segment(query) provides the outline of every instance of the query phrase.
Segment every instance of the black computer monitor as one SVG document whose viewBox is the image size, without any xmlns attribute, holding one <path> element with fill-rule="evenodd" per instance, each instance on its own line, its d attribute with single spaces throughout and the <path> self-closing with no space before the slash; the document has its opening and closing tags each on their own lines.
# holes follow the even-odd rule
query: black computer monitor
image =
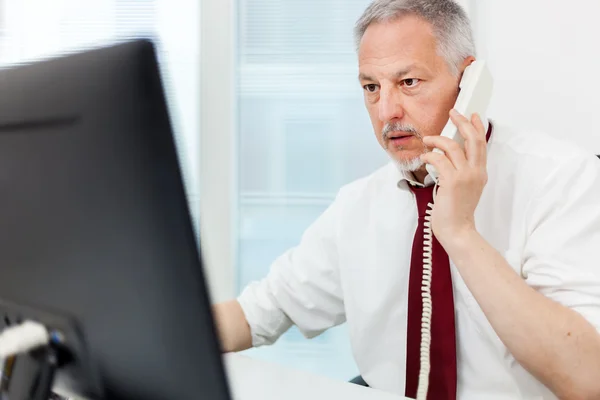
<svg viewBox="0 0 600 400">
<path fill-rule="evenodd" d="M 152 41 L 135 41 L 0 71 L 0 325 L 33 319 L 65 334 L 64 356 L 72 360 L 58 370 L 57 380 L 74 392 L 90 398 L 161 400 L 229 399 L 229 395 L 200 260 Z"/>
</svg>

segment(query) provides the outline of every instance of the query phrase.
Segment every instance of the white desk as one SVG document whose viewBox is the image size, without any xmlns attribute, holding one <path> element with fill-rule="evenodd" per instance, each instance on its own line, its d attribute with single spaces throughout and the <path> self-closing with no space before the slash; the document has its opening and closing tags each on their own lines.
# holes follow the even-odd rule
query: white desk
<svg viewBox="0 0 600 400">
<path fill-rule="evenodd" d="M 254 359 L 239 354 L 232 353 L 223 356 L 226 371 L 233 400 L 334 400 L 338 399 L 351 400 L 407 400 L 406 398 L 381 391 L 316 375 L 283 367 L 279 365 Z M 73 400 L 86 400 L 55 387 L 56 392 Z"/>
<path fill-rule="evenodd" d="M 237 354 L 225 354 L 224 360 L 232 394 L 234 400 L 332 400 L 336 399 L 353 400 L 403 400 L 406 398 L 377 390 L 356 385 L 286 368 L 279 365 L 257 360 Z"/>
</svg>

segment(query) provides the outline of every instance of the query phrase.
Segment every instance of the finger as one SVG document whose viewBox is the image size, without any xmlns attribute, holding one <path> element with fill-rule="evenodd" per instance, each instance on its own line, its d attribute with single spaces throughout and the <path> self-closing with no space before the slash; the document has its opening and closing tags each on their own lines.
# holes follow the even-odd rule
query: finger
<svg viewBox="0 0 600 400">
<path fill-rule="evenodd" d="M 473 113 L 471 120 L 472 123 L 481 137 L 485 137 L 487 132 L 486 131 L 485 127 L 481 118 L 479 114 L 477 113 Z"/>
<path fill-rule="evenodd" d="M 443 179 L 441 178 L 448 179 L 456 173 L 457 173 L 457 170 L 447 156 L 443 154 L 438 153 L 434 152 L 428 152 L 421 155 L 421 160 L 427 164 L 429 164 L 435 167 L 437 171 L 439 176 L 438 180 Z"/>
<path fill-rule="evenodd" d="M 474 124 L 463 115 L 454 110 L 450 110 L 450 117 L 452 121 L 458 129 L 459 132 L 464 139 L 465 144 L 464 145 L 466 157 L 470 166 L 476 166 L 480 164 L 485 157 L 482 157 L 481 153 L 485 148 L 485 138 L 483 134 L 478 131 Z"/>
<path fill-rule="evenodd" d="M 468 166 L 467 159 L 464 151 L 457 142 L 449 138 L 441 136 L 427 136 L 423 138 L 424 144 L 429 147 L 433 147 L 442 150 L 451 162 L 455 168 L 459 170 L 467 166 Z"/>
<path fill-rule="evenodd" d="M 473 160 L 476 162 L 483 162 L 483 164 L 487 164 L 487 132 L 482 120 L 478 113 L 474 113 L 472 116 L 472 123 L 475 128 L 480 135 L 481 140 L 478 142 L 479 146 L 478 150 L 481 152 L 477 153 L 482 157 L 478 160 Z"/>
</svg>

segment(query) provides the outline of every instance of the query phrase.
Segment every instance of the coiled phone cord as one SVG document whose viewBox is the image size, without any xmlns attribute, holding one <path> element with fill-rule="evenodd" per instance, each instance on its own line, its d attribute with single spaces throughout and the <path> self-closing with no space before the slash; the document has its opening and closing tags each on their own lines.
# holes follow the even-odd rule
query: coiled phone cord
<svg viewBox="0 0 600 400">
<path fill-rule="evenodd" d="M 436 181 L 433 192 L 433 202 L 428 204 L 424 225 L 423 264 L 423 274 L 421 290 L 422 302 L 421 336 L 420 351 L 420 368 L 416 400 L 426 400 L 427 396 L 429 383 L 430 363 L 431 325 L 432 308 L 431 291 L 432 269 L 433 235 L 431 224 L 431 217 L 432 213 L 438 186 Z"/>
</svg>

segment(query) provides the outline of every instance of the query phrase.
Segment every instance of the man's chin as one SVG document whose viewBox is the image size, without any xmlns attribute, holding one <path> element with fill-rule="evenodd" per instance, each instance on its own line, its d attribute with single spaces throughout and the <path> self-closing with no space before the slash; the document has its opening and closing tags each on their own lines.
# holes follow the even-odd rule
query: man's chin
<svg viewBox="0 0 600 400">
<path fill-rule="evenodd" d="M 387 153 L 398 167 L 400 169 L 404 171 L 409 171 L 413 172 L 418 170 L 424 166 L 424 164 L 419 157 L 429 150 L 425 147 L 426 148 L 420 147 L 422 148 L 412 148 L 408 149 L 398 148 L 393 150 L 390 148 L 387 149 Z"/>
<path fill-rule="evenodd" d="M 393 157 L 393 160 L 400 170 L 413 172 L 418 170 L 424 166 L 424 162 L 418 156 L 411 158 L 405 158 Z"/>
</svg>

